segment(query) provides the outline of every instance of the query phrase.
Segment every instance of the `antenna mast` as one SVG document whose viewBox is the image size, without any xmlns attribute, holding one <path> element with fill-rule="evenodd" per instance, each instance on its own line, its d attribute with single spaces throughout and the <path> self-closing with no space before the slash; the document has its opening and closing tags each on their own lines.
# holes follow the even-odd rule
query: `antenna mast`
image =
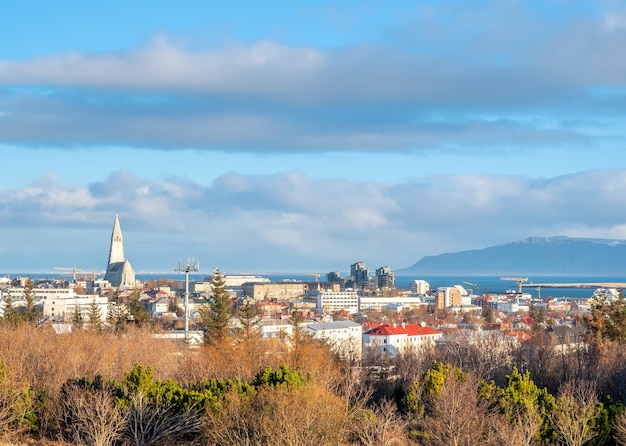
<svg viewBox="0 0 626 446">
<path fill-rule="evenodd" d="M 178 265 L 174 267 L 176 272 L 185 272 L 185 284 L 184 307 L 184 338 L 186 343 L 190 342 L 189 341 L 189 282 L 188 278 L 190 272 L 199 272 L 199 262 L 192 258 L 188 258 L 186 264 L 179 260 Z"/>
</svg>

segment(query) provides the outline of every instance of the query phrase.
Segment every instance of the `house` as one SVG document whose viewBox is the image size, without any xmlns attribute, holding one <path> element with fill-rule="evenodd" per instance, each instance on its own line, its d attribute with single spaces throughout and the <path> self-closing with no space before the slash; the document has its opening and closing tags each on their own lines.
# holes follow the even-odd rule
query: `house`
<svg viewBox="0 0 626 446">
<path fill-rule="evenodd" d="M 432 344 L 442 337 L 442 333 L 428 326 L 424 323 L 418 324 L 406 324 L 404 323 L 399 325 L 394 323 L 393 325 L 385 324 L 381 325 L 366 332 L 363 336 L 363 341 L 364 349 L 369 350 L 376 350 L 385 355 L 393 356 L 411 350 L 416 350 L 423 345 Z"/>
</svg>

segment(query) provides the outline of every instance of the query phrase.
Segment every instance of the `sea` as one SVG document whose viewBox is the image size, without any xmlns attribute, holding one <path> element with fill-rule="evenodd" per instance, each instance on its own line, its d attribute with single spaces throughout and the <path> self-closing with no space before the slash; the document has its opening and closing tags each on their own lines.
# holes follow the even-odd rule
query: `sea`
<svg viewBox="0 0 626 446">
<path fill-rule="evenodd" d="M 518 281 L 502 280 L 502 276 L 478 275 L 424 275 L 422 276 L 396 276 L 395 280 L 396 288 L 407 291 L 412 280 L 424 280 L 428 282 L 431 290 L 443 287 L 461 285 L 469 292 L 478 295 L 489 293 L 504 293 L 510 290 L 518 290 Z M 534 277 L 528 275 L 528 280 L 524 282 L 523 291 L 529 294 L 534 298 L 555 298 L 586 299 L 592 297 L 596 288 L 556 288 L 536 287 L 531 284 L 549 283 L 626 283 L 626 276 L 619 277 L 611 276 L 555 276 L 539 275 Z M 269 279 L 273 282 L 315 282 L 314 274 L 273 272 L 271 273 L 231 273 L 235 274 L 248 274 L 261 276 Z M 71 274 L 47 272 L 43 273 L 0 273 L 0 277 L 10 277 L 27 276 L 33 279 L 71 279 Z M 166 278 L 174 280 L 184 280 L 184 273 L 144 273 L 138 272 L 136 276 L 137 280 L 144 282 Z M 201 282 L 210 274 L 208 273 L 189 274 L 189 282 Z M 325 279 L 323 273 L 319 279 L 322 283 Z"/>
</svg>

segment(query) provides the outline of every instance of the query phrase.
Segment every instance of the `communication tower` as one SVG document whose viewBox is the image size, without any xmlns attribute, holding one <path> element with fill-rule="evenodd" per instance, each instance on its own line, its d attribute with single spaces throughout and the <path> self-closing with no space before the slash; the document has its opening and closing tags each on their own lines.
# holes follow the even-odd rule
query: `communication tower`
<svg viewBox="0 0 626 446">
<path fill-rule="evenodd" d="M 186 343 L 190 342 L 189 341 L 189 283 L 188 278 L 190 272 L 199 272 L 199 262 L 192 258 L 188 258 L 186 264 L 179 260 L 177 265 L 175 267 L 176 272 L 185 272 L 185 284 L 184 307 L 184 338 Z"/>
</svg>

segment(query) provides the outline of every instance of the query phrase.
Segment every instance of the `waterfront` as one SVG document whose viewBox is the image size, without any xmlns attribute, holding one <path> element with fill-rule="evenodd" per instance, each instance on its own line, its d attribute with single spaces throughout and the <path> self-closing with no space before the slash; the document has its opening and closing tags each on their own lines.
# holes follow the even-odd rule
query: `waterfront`
<svg viewBox="0 0 626 446">
<path fill-rule="evenodd" d="M 448 286 L 461 285 L 469 292 L 474 294 L 495 293 L 503 293 L 509 290 L 517 290 L 518 282 L 501 280 L 501 276 L 426 275 L 422 276 L 397 276 L 395 280 L 396 288 L 406 291 L 413 280 L 424 280 L 428 282 L 431 290 Z M 585 299 L 593 296 L 594 288 L 545 288 L 537 289 L 531 283 L 573 283 L 624 282 L 624 277 L 606 276 L 531 276 L 524 284 L 524 292 L 529 294 L 533 297 L 550 298 L 566 298 Z M 306 282 L 315 282 L 315 277 L 311 274 L 299 273 L 274 273 L 246 273 L 268 278 L 273 282 L 287 281 Z M 137 273 L 137 280 L 144 282 L 161 279 L 184 280 L 184 274 L 173 273 Z M 27 276 L 42 279 L 71 279 L 71 275 L 48 272 L 44 273 L 14 273 L 10 274 L 2 273 L 0 277 L 9 277 Z M 188 275 L 190 282 L 199 282 L 205 279 L 211 273 L 205 272 Z M 320 274 L 320 282 L 325 282 L 325 274 Z M 345 273 L 343 277 L 349 275 Z"/>
</svg>

